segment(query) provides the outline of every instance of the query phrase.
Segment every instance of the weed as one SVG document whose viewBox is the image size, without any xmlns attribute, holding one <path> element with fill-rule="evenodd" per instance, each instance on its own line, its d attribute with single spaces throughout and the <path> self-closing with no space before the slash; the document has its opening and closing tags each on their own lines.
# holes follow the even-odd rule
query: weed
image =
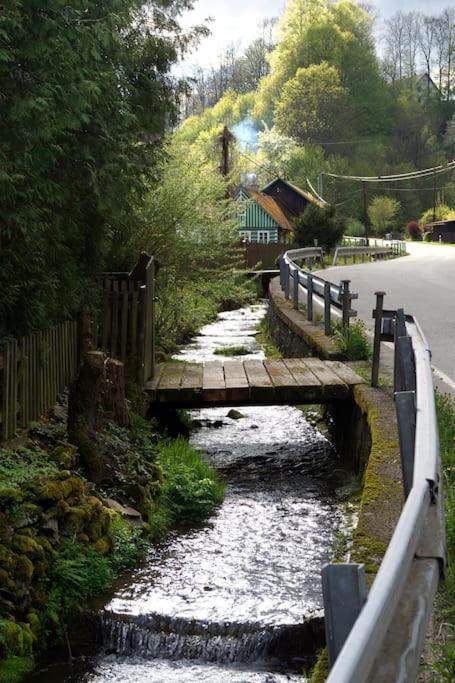
<svg viewBox="0 0 455 683">
<path fill-rule="evenodd" d="M 232 345 L 234 346 L 227 346 L 218 348 L 214 350 L 214 355 L 233 356 L 238 356 L 245 355 L 249 353 L 249 351 L 246 347 L 241 345 L 236 345 L 238 346 Z"/>
<path fill-rule="evenodd" d="M 256 336 L 256 340 L 262 348 L 267 359 L 282 359 L 282 354 L 278 347 L 275 344 L 272 338 L 271 333 L 269 322 L 267 318 L 263 318 L 258 327 L 258 332 Z"/>
<path fill-rule="evenodd" d="M 359 320 L 350 324 L 346 330 L 343 330 L 339 327 L 335 328 L 335 341 L 338 348 L 346 357 L 349 360 L 367 360 L 371 355 L 371 347 L 366 334 L 365 323 Z"/>
</svg>

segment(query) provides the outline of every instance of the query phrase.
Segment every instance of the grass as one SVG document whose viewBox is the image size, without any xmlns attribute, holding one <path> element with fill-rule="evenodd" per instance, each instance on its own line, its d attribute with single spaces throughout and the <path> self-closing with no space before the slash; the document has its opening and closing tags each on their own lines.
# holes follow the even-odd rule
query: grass
<svg viewBox="0 0 455 683">
<path fill-rule="evenodd" d="M 439 431 L 444 491 L 444 496 L 448 566 L 446 578 L 437 597 L 435 618 L 440 637 L 434 647 L 434 661 L 431 666 L 431 672 L 435 677 L 431 679 L 442 683 L 450 683 L 455 680 L 455 401 L 449 396 L 436 392 L 436 406 Z"/>
<path fill-rule="evenodd" d="M 245 346 L 241 345 L 234 345 L 230 346 L 220 347 L 214 350 L 214 355 L 233 356 L 239 356 L 248 354 L 249 350 Z"/>
<path fill-rule="evenodd" d="M 200 452 L 194 449 L 183 437 L 161 445 L 157 458 L 157 464 L 161 467 L 163 474 L 161 492 L 154 509 L 150 515 L 150 524 L 153 537 L 161 536 L 166 530 L 178 524 L 195 522 L 205 517 L 218 505 L 224 500 L 225 485 L 211 466 L 202 459 Z"/>
<path fill-rule="evenodd" d="M 359 320 L 350 324 L 348 328 L 344 331 L 339 327 L 335 329 L 335 342 L 339 350 L 345 355 L 347 359 L 352 361 L 361 360 L 368 360 L 371 356 L 371 346 L 367 338 L 365 323 Z"/>
<path fill-rule="evenodd" d="M 281 352 L 272 339 L 269 322 L 267 318 L 263 318 L 258 327 L 258 332 L 255 339 L 262 348 L 267 359 L 280 359 L 283 357 Z"/>
</svg>

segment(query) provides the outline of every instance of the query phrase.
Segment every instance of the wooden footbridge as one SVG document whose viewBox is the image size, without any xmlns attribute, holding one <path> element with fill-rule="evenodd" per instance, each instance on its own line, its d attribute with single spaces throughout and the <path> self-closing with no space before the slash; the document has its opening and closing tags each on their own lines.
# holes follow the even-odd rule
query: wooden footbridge
<svg viewBox="0 0 455 683">
<path fill-rule="evenodd" d="M 201 363 L 177 362 L 157 365 L 153 380 L 147 382 L 147 390 L 153 403 L 171 405 L 178 407 L 198 408 L 222 405 L 257 405 L 320 403 L 347 398 L 353 385 L 364 382 L 349 366 L 337 361 L 323 361 L 316 358 L 291 358 L 278 360 L 212 361 Z"/>
</svg>

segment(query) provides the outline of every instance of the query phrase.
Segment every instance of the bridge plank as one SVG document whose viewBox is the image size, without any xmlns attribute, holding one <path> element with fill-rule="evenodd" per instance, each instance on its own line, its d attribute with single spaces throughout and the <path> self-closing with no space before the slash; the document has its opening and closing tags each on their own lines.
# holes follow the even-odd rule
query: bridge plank
<svg viewBox="0 0 455 683">
<path fill-rule="evenodd" d="M 323 386 L 322 389 L 322 396 L 325 398 L 342 398 L 349 394 L 349 388 L 347 384 L 326 365 L 327 361 L 322 361 L 317 358 L 305 358 L 305 364 L 316 376 L 320 381 Z"/>
<path fill-rule="evenodd" d="M 326 366 L 334 372 L 338 376 L 347 384 L 352 386 L 352 385 L 365 383 L 365 380 L 357 374 L 347 365 L 338 361 L 326 361 Z"/>
<path fill-rule="evenodd" d="M 248 379 L 244 367 L 243 362 L 239 361 L 228 361 L 224 363 L 224 371 L 226 390 L 226 399 L 229 401 L 245 401 L 249 399 L 250 395 L 250 391 Z"/>
<path fill-rule="evenodd" d="M 158 384 L 156 393 L 158 401 L 165 402 L 179 400 L 180 396 L 180 386 L 185 366 L 185 363 L 172 363 L 168 364 L 165 364 L 160 378 Z"/>
<path fill-rule="evenodd" d="M 224 376 L 224 369 L 222 364 L 218 361 L 208 361 L 203 363 L 203 397 L 205 401 L 211 402 L 226 401 L 226 388 Z"/>
<path fill-rule="evenodd" d="M 185 363 L 184 368 L 183 375 L 181 380 L 179 396 L 180 396 L 182 401 L 187 402 L 196 401 L 202 398 L 203 384 L 203 365 L 200 363 Z"/>
<path fill-rule="evenodd" d="M 321 386 L 321 382 L 311 370 L 307 367 L 302 359 L 293 358 L 291 359 L 283 359 L 283 361 L 295 379 L 298 385 L 303 386 Z"/>
<path fill-rule="evenodd" d="M 275 390 L 272 382 L 264 366 L 262 361 L 256 360 L 251 360 L 247 361 L 244 361 L 244 367 L 250 388 L 251 400 L 266 401 L 273 400 L 275 394 Z"/>
<path fill-rule="evenodd" d="M 302 392 L 302 388 L 298 386 L 297 382 L 282 360 L 272 360 L 270 361 L 265 361 L 264 365 L 270 377 L 275 388 L 275 394 L 276 398 L 285 401 L 291 401 L 298 400 Z"/>
<path fill-rule="evenodd" d="M 154 375 L 153 379 L 149 380 L 146 385 L 147 391 L 149 392 L 151 401 L 156 401 L 157 399 L 156 391 L 164 369 L 165 365 L 163 362 L 162 364 L 158 364 L 155 368 Z"/>
</svg>

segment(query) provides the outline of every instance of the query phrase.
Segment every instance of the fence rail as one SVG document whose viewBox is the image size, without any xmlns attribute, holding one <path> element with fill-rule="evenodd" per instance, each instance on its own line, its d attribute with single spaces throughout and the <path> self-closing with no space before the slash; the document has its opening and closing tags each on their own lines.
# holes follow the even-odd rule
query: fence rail
<svg viewBox="0 0 455 683">
<path fill-rule="evenodd" d="M 350 318 L 355 316 L 357 312 L 351 309 L 352 300 L 359 298 L 357 294 L 351 292 L 349 288 L 350 280 L 342 280 L 338 285 L 313 274 L 310 270 L 305 270 L 295 262 L 305 259 L 311 265 L 316 259 L 322 262 L 323 250 L 319 247 L 314 247 L 287 251 L 280 260 L 280 281 L 281 287 L 287 299 L 292 298 L 294 308 L 298 310 L 300 306 L 300 290 L 304 289 L 307 320 L 312 321 L 314 317 L 314 304 L 315 300 L 323 305 L 324 315 L 323 313 L 325 334 L 329 336 L 332 332 L 331 307 L 341 310 L 342 326 L 345 330 L 349 325 Z"/>
<path fill-rule="evenodd" d="M 395 358 L 394 394 L 397 416 L 405 503 L 377 575 L 367 597 L 364 588 L 365 581 L 363 565 L 351 564 L 327 565 L 323 570 L 324 604 L 327 617 L 326 628 L 331 668 L 327 683 L 355 683 L 415 680 L 438 581 L 444 570 L 445 551 L 439 450 L 430 349 L 417 320 L 401 311 L 382 311 L 383 293 L 379 293 L 381 301 L 375 312 L 378 340 L 394 338 Z M 348 613 L 345 604 L 348 596 L 352 597 Z"/>
<path fill-rule="evenodd" d="M 2 393 L 1 404 L 1 436 L 4 441 L 15 436 L 18 427 L 26 428 L 31 422 L 37 419 L 54 404 L 58 394 L 74 379 L 77 368 L 77 324 L 73 321 L 66 321 L 46 330 L 37 331 L 21 338 L 7 341 L 0 350 L 0 385 Z"/>
</svg>

